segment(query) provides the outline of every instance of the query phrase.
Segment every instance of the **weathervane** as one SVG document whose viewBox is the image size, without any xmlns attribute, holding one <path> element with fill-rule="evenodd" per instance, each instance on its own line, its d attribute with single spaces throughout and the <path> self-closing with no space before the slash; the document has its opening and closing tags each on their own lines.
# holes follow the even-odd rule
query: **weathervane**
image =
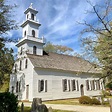
<svg viewBox="0 0 112 112">
<path fill-rule="evenodd" d="M 33 4 L 33 3 L 31 3 L 30 6 L 31 9 Z"/>
</svg>

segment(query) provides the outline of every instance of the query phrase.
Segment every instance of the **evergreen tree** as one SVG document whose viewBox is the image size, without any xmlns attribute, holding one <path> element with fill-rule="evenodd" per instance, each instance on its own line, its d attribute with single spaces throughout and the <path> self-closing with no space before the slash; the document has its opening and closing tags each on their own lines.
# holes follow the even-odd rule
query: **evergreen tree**
<svg viewBox="0 0 112 112">
<path fill-rule="evenodd" d="M 3 35 L 8 33 L 6 32 L 17 28 L 17 25 L 15 25 L 15 21 L 13 20 L 12 19 L 12 9 L 16 6 L 6 5 L 6 1 L 4 0 L 0 0 L 0 88 L 4 82 L 5 76 L 6 75 L 10 76 L 8 75 L 10 74 L 14 63 L 14 59 L 13 54 L 12 56 L 13 50 L 11 49 L 9 49 L 5 47 L 5 43 L 8 41 L 9 43 L 9 41 L 13 41 L 12 39 L 8 39 L 4 37 L 5 36 Z"/>
</svg>

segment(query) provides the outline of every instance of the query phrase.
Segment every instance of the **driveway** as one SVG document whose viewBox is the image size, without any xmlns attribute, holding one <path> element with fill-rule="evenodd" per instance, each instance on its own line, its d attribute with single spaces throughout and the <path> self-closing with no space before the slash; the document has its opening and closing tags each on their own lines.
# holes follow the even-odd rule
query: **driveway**
<svg viewBox="0 0 112 112">
<path fill-rule="evenodd" d="M 56 104 L 46 104 L 46 105 L 48 108 L 51 107 L 54 109 L 65 110 L 73 111 L 82 112 L 110 112 L 110 108 L 108 107 L 94 106 L 86 106 L 74 105 L 70 105 Z M 24 105 L 27 106 L 31 107 L 31 103 L 26 103 L 25 101 Z"/>
</svg>

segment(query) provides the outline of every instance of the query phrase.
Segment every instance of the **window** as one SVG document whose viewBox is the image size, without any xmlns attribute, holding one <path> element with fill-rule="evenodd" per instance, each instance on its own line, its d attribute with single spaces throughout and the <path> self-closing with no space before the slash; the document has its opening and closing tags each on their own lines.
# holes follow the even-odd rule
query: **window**
<svg viewBox="0 0 112 112">
<path fill-rule="evenodd" d="M 27 13 L 27 20 L 29 16 Z"/>
<path fill-rule="evenodd" d="M 95 80 L 92 80 L 93 91 L 94 89 L 95 91 Z"/>
<path fill-rule="evenodd" d="M 40 91 L 43 91 L 44 89 L 44 80 L 41 80 L 40 83 L 41 87 L 40 85 Z"/>
<path fill-rule="evenodd" d="M 67 79 L 63 79 L 62 82 L 63 87 L 63 91 L 67 91 Z"/>
<path fill-rule="evenodd" d="M 19 70 L 22 70 L 22 61 L 20 59 L 20 66 Z"/>
<path fill-rule="evenodd" d="M 21 82 L 19 80 L 18 85 L 18 92 L 22 91 L 21 90 Z"/>
<path fill-rule="evenodd" d="M 22 82 L 18 81 L 16 83 L 16 93 L 20 92 L 21 87 L 21 83 Z"/>
<path fill-rule="evenodd" d="M 32 36 L 35 37 L 35 32 L 36 31 L 32 30 Z"/>
<path fill-rule="evenodd" d="M 14 86 L 12 86 L 12 91 L 10 92 L 14 93 Z"/>
<path fill-rule="evenodd" d="M 38 91 L 41 92 L 43 92 L 41 91 L 47 92 L 47 80 L 39 80 L 38 83 Z"/>
<path fill-rule="evenodd" d="M 17 80 L 16 85 L 16 93 L 18 93 L 18 85 L 19 85 Z"/>
<path fill-rule="evenodd" d="M 15 64 L 15 67 L 14 72 L 17 73 L 17 64 Z"/>
<path fill-rule="evenodd" d="M 37 50 L 36 46 L 33 46 L 33 54 L 37 55 L 36 54 L 36 50 Z"/>
<path fill-rule="evenodd" d="M 101 84 L 99 80 L 86 80 L 86 86 L 87 90 L 98 90 L 102 89 L 101 86 Z"/>
<path fill-rule="evenodd" d="M 25 68 L 29 67 L 28 66 L 28 60 L 26 58 L 25 64 Z"/>
<path fill-rule="evenodd" d="M 86 86 L 87 90 L 90 90 L 89 84 L 89 80 L 86 80 Z"/>
<path fill-rule="evenodd" d="M 24 38 L 26 35 L 26 30 L 24 33 Z"/>
<path fill-rule="evenodd" d="M 75 80 L 72 80 L 72 91 L 76 90 L 76 84 Z"/>
<path fill-rule="evenodd" d="M 96 80 L 96 84 L 97 90 L 100 90 L 100 84 L 99 80 Z"/>
<path fill-rule="evenodd" d="M 31 19 L 34 20 L 34 14 L 31 14 Z"/>
<path fill-rule="evenodd" d="M 23 49 L 21 46 L 20 55 L 22 55 Z"/>
</svg>

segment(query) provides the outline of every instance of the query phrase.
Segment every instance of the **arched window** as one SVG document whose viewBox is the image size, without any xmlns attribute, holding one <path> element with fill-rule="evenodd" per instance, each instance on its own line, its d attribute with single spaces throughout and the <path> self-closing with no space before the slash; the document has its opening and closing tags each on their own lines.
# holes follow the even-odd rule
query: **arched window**
<svg viewBox="0 0 112 112">
<path fill-rule="evenodd" d="M 23 49 L 21 46 L 20 55 L 22 55 Z"/>
<path fill-rule="evenodd" d="M 12 91 L 10 92 L 14 93 L 14 86 L 12 86 Z"/>
<path fill-rule="evenodd" d="M 33 46 L 33 54 L 37 55 L 36 54 L 37 47 L 35 46 Z"/>
<path fill-rule="evenodd" d="M 27 20 L 29 16 L 27 13 Z"/>
<path fill-rule="evenodd" d="M 20 71 L 22 68 L 22 61 L 20 59 Z"/>
<path fill-rule="evenodd" d="M 24 38 L 26 35 L 26 30 L 24 33 Z"/>
<path fill-rule="evenodd" d="M 15 64 L 15 69 L 14 70 L 16 74 L 17 71 L 17 64 Z"/>
<path fill-rule="evenodd" d="M 18 91 L 18 86 L 19 84 L 17 80 L 16 85 L 16 94 Z"/>
<path fill-rule="evenodd" d="M 32 36 L 35 37 L 35 32 L 36 31 L 32 30 Z"/>
<path fill-rule="evenodd" d="M 31 19 L 34 20 L 34 14 L 31 14 Z"/>
<path fill-rule="evenodd" d="M 28 60 L 26 58 L 25 64 L 25 68 L 27 68 L 28 64 Z"/>
</svg>

